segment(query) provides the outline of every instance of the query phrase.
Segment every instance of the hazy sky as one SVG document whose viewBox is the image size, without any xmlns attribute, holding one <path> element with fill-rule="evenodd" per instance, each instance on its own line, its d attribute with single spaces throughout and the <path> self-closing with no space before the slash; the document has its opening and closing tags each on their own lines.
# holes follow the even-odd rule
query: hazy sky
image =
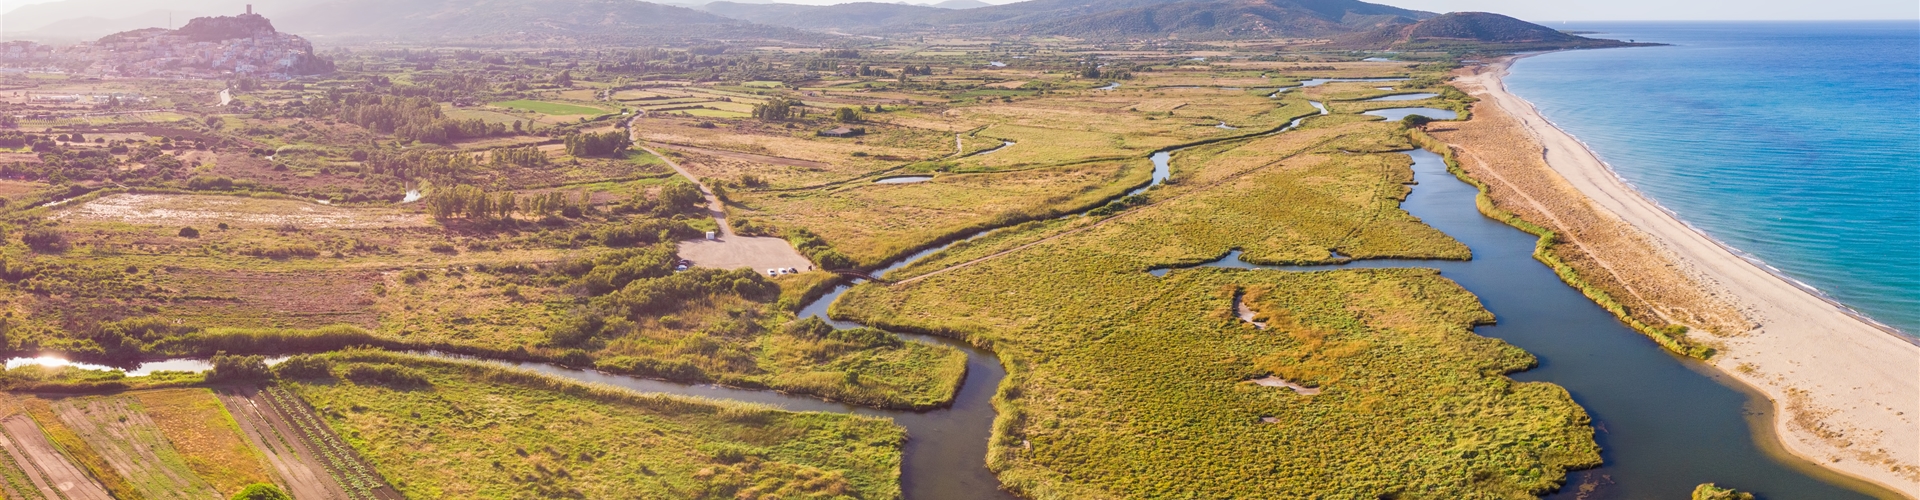
<svg viewBox="0 0 1920 500">
<path fill-rule="evenodd" d="M 1899 19 L 1920 20 L 1920 0 L 1371 0 L 1380 3 L 1407 8 L 1438 12 L 1463 11 L 1485 11 L 1501 13 L 1541 23 L 1568 20 L 1819 20 L 1846 19 Z M 58 0 L 0 0 L 0 13 L 22 5 Z M 788 3 L 823 4 L 846 3 L 847 0 L 779 0 Z M 983 0 L 995 4 L 1011 3 L 1016 0 Z M 940 0 L 912 0 L 907 3 L 933 3 Z M 165 4 L 165 0 L 154 0 L 155 5 Z"/>
</svg>

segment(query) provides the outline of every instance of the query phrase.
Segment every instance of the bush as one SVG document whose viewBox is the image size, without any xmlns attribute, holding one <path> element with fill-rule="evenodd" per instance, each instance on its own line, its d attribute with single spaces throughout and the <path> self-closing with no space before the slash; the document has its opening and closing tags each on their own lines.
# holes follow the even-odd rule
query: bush
<svg viewBox="0 0 1920 500">
<path fill-rule="evenodd" d="M 267 246 L 256 246 L 243 249 L 239 252 L 244 255 L 279 260 L 295 257 L 310 258 L 319 256 L 320 252 L 316 247 L 307 243 L 293 243 L 289 244 L 275 244 Z"/>
<path fill-rule="evenodd" d="M 226 177 L 212 176 L 195 176 L 189 180 L 187 186 L 189 190 L 204 191 L 221 191 L 230 190 L 234 187 L 234 183 L 232 179 Z"/>
<path fill-rule="evenodd" d="M 830 270 L 843 269 L 852 269 L 858 264 L 847 256 L 834 249 L 825 240 L 805 229 L 795 229 L 789 239 L 801 253 L 805 255 L 822 269 Z"/>
<path fill-rule="evenodd" d="M 41 227 L 30 230 L 22 236 L 22 242 L 35 251 L 43 253 L 58 253 L 63 252 L 70 248 L 70 245 L 62 233 L 50 228 Z"/>
<path fill-rule="evenodd" d="M 289 379 L 323 379 L 332 377 L 331 362 L 325 359 L 310 355 L 297 355 L 289 358 L 272 369 L 273 373 L 280 378 Z"/>
<path fill-rule="evenodd" d="M 212 357 L 211 362 L 213 366 L 212 370 L 207 376 L 208 380 L 237 381 L 247 381 L 262 380 L 268 378 L 271 373 L 265 363 L 265 357 L 258 355 L 228 355 L 223 352 Z"/>
<path fill-rule="evenodd" d="M 1692 500 L 1754 500 L 1755 497 L 1751 494 L 1728 488 L 1723 488 L 1711 483 L 1699 484 L 1691 495 Z"/>
<path fill-rule="evenodd" d="M 200 236 L 200 232 L 196 229 L 192 227 L 183 227 L 178 231 L 178 236 L 185 238 L 197 238 Z"/>
<path fill-rule="evenodd" d="M 653 378 L 682 381 L 694 381 L 699 382 L 708 381 L 709 377 L 704 370 L 687 360 L 682 359 L 664 360 L 652 358 L 641 358 L 626 356 L 616 356 L 595 362 L 595 368 L 607 372 L 627 374 L 647 378 Z"/>
<path fill-rule="evenodd" d="M 570 314 L 566 318 L 549 325 L 546 331 L 547 339 L 541 343 L 548 347 L 570 347 L 580 345 L 601 333 L 606 325 L 606 317 L 591 312 Z"/>
<path fill-rule="evenodd" d="M 424 374 L 412 368 L 389 364 L 354 364 L 346 369 L 344 373 L 345 378 L 359 384 L 366 385 L 381 385 L 398 388 L 413 388 L 429 386 L 430 382 Z"/>
<path fill-rule="evenodd" d="M 239 492 L 232 496 L 230 500 L 292 500 L 292 497 L 275 486 L 270 484 L 260 483 L 255 483 L 247 486 Z"/>
</svg>

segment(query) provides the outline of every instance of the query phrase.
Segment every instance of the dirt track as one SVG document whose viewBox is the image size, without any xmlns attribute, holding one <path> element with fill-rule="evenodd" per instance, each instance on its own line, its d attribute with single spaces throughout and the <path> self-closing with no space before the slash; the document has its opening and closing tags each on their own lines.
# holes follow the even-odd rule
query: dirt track
<svg viewBox="0 0 1920 500">
<path fill-rule="evenodd" d="M 23 414 L 17 414 L 0 421 L 0 425 L 5 431 L 5 439 L 0 439 L 0 443 L 40 490 L 42 496 L 49 499 L 62 498 L 73 500 L 112 500 L 111 495 L 85 472 L 59 452 L 30 418 Z"/>
<path fill-rule="evenodd" d="M 685 241 L 680 244 L 679 256 L 699 267 L 726 269 L 749 268 L 761 273 L 769 269 L 794 269 L 803 271 L 811 269 L 812 262 L 796 250 L 785 239 L 764 237 L 745 237 L 736 235 L 727 220 L 724 203 L 697 177 L 670 158 L 647 146 L 637 146 L 662 159 L 674 170 L 694 183 L 707 199 L 709 209 L 719 226 L 718 239 Z"/>
</svg>

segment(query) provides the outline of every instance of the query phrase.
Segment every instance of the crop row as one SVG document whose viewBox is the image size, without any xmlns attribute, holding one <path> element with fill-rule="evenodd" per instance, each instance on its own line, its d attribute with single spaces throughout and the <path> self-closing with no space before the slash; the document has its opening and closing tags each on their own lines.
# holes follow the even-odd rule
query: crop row
<svg viewBox="0 0 1920 500">
<path fill-rule="evenodd" d="M 355 452 L 330 431 L 307 406 L 284 388 L 275 386 L 265 389 L 266 399 L 274 408 L 294 424 L 309 447 L 319 453 L 327 460 L 329 471 L 346 490 L 357 498 L 377 498 L 371 491 L 382 486 L 380 478 L 356 457 Z"/>
</svg>

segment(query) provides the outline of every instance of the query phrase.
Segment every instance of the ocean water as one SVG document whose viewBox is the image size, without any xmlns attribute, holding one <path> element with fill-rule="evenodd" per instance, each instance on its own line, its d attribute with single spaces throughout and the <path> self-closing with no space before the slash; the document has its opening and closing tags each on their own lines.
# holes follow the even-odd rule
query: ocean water
<svg viewBox="0 0 1920 500">
<path fill-rule="evenodd" d="M 1697 228 L 1874 319 L 1912 335 L 1920 335 L 1920 22 L 1875 22 L 1570 23 L 1553 28 L 1601 32 L 1595 36 L 1668 44 L 1672 46 L 1559 52 L 1518 61 L 1506 83 L 1511 91 L 1535 104 L 1546 117 L 1587 144 L 1631 184 Z"/>
</svg>

